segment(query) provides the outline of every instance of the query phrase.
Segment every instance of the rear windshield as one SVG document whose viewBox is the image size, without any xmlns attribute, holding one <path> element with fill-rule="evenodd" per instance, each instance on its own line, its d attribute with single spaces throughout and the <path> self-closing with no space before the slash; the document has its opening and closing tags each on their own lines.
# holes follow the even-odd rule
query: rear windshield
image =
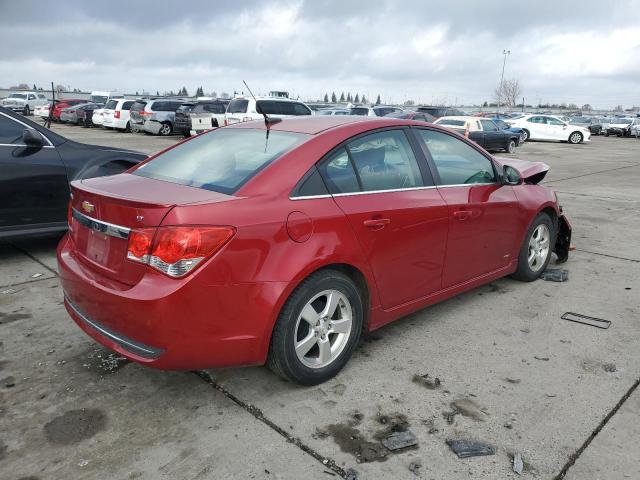
<svg viewBox="0 0 640 480">
<path fill-rule="evenodd" d="M 193 110 L 194 113 L 201 113 L 205 112 L 217 114 L 225 114 L 225 105 L 222 103 L 202 103 L 196 105 Z"/>
<path fill-rule="evenodd" d="M 418 107 L 418 111 L 428 113 L 434 116 L 442 116 L 445 112 L 446 108 L 432 107 Z"/>
<path fill-rule="evenodd" d="M 228 194 L 232 194 L 259 171 L 291 149 L 305 141 L 310 135 L 289 132 L 271 131 L 267 139 L 264 130 L 237 128 L 219 129 L 197 137 L 162 154 L 135 170 L 134 174 L 146 177 Z"/>
<path fill-rule="evenodd" d="M 276 100 L 257 100 L 257 110 L 268 115 L 288 115 L 292 116 L 307 115 L 311 115 L 310 109 L 301 103 L 280 101 Z"/>
<path fill-rule="evenodd" d="M 227 109 L 227 113 L 246 113 L 248 106 L 249 101 L 242 99 L 233 99 L 229 104 Z"/>
<path fill-rule="evenodd" d="M 136 101 L 132 106 L 130 110 L 140 112 L 138 111 L 143 111 L 146 105 L 146 102 L 142 102 Z"/>
<path fill-rule="evenodd" d="M 353 115 L 367 116 L 369 111 L 368 108 L 361 108 L 355 107 L 357 108 L 351 108 L 350 110 L 350 114 Z"/>
<path fill-rule="evenodd" d="M 26 94 L 11 93 L 8 98 L 12 98 L 25 99 L 27 98 Z"/>
<path fill-rule="evenodd" d="M 188 113 L 192 111 L 194 109 L 194 105 L 192 104 L 183 104 L 178 108 L 176 112 L 184 113 Z"/>
<path fill-rule="evenodd" d="M 466 122 L 462 120 L 445 119 L 437 122 L 435 122 L 439 125 L 444 125 L 455 126 L 464 127 Z"/>
<path fill-rule="evenodd" d="M 158 112 L 156 111 L 175 112 L 181 106 L 181 102 L 169 101 L 156 101 L 151 104 L 151 111 Z"/>
<path fill-rule="evenodd" d="M 118 103 L 118 101 L 116 100 L 110 100 L 106 103 L 105 108 L 106 109 L 115 109 Z"/>
</svg>

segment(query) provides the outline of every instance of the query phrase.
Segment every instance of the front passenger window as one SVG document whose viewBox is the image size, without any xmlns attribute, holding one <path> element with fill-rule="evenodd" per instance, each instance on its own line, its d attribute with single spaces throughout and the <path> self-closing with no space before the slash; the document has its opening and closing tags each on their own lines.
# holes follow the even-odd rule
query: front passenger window
<svg viewBox="0 0 640 480">
<path fill-rule="evenodd" d="M 424 142 L 434 162 L 443 185 L 489 184 L 497 182 L 492 162 L 478 151 L 460 139 L 440 132 L 419 129 L 418 134 Z"/>
</svg>

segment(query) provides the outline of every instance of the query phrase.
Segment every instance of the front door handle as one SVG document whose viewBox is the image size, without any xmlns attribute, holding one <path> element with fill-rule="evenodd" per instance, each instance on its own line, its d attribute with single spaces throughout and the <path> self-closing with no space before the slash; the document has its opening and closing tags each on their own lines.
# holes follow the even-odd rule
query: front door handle
<svg viewBox="0 0 640 480">
<path fill-rule="evenodd" d="M 370 228 L 376 230 L 383 228 L 392 221 L 388 218 L 375 218 L 377 219 L 373 219 L 365 220 L 363 223 L 365 227 Z"/>
<path fill-rule="evenodd" d="M 472 215 L 472 211 L 468 210 L 460 210 L 453 212 L 454 219 L 455 218 L 459 220 L 465 220 L 471 217 Z"/>
</svg>

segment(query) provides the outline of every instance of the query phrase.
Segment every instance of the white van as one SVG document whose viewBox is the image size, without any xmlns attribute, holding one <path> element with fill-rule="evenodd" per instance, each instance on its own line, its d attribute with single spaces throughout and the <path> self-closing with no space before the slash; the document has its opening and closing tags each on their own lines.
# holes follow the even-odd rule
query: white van
<svg viewBox="0 0 640 480">
<path fill-rule="evenodd" d="M 111 91 L 92 91 L 90 97 L 89 102 L 106 104 L 109 100 L 114 99 L 120 99 L 124 98 L 124 95 L 120 93 Z"/>
<path fill-rule="evenodd" d="M 240 96 L 231 100 L 226 111 L 225 121 L 226 125 L 243 122 L 262 119 L 264 118 L 262 114 L 258 112 L 257 106 L 260 106 L 261 111 L 271 117 L 281 118 L 285 117 L 298 116 L 313 115 L 312 110 L 305 104 L 301 102 L 284 98 L 266 97 L 255 97 Z"/>
</svg>

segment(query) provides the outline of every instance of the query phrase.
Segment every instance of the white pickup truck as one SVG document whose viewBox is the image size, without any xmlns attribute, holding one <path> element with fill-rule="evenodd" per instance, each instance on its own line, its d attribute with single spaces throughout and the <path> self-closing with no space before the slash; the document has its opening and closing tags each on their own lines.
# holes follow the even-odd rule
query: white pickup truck
<svg viewBox="0 0 640 480">
<path fill-rule="evenodd" d="M 0 105 L 13 111 L 28 116 L 34 111 L 37 106 L 43 105 L 48 103 L 46 97 L 42 92 L 32 91 L 25 91 L 23 92 L 18 92 L 12 93 L 6 98 L 0 101 Z"/>
<path fill-rule="evenodd" d="M 219 127 L 225 125 L 225 117 L 226 107 L 228 102 L 217 100 L 204 100 L 198 102 L 189 114 L 191 121 L 190 135 L 196 135 L 204 131 Z"/>
</svg>

